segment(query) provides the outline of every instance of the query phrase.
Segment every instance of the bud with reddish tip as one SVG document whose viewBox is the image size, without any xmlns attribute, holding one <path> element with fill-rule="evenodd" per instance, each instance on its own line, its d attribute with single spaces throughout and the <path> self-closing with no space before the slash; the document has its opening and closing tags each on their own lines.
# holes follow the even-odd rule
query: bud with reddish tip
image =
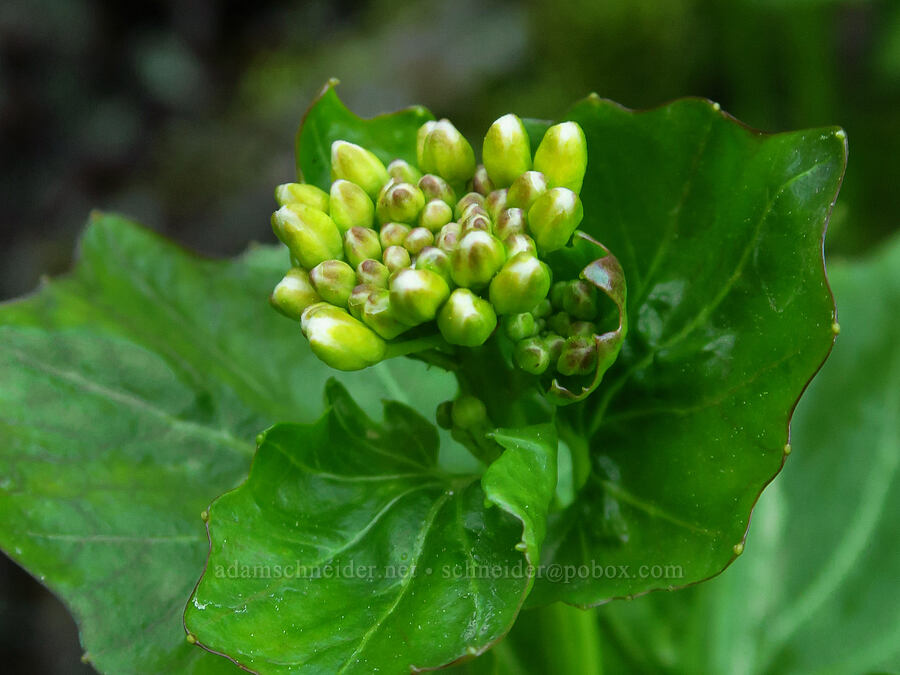
<svg viewBox="0 0 900 675">
<path fill-rule="evenodd" d="M 527 234 L 514 234 L 507 237 L 504 241 L 504 245 L 506 248 L 508 257 L 512 257 L 521 253 L 526 253 L 532 256 L 537 256 L 537 250 L 534 241 Z"/>
<path fill-rule="evenodd" d="M 599 300 L 597 287 L 585 280 L 574 280 L 565 287 L 562 296 L 563 308 L 568 314 L 577 319 L 586 320 L 596 319 L 599 309 Z"/>
<path fill-rule="evenodd" d="M 497 222 L 502 212 L 508 208 L 507 203 L 507 190 L 505 189 L 491 191 L 485 198 L 484 206 L 493 221 Z"/>
<path fill-rule="evenodd" d="M 502 322 L 503 329 L 508 338 L 514 342 L 518 342 L 526 338 L 536 335 L 538 331 L 538 326 L 533 315 L 527 312 L 515 314 L 509 314 L 503 317 Z"/>
<path fill-rule="evenodd" d="M 382 248 L 386 249 L 391 246 L 402 246 L 407 236 L 412 228 L 408 225 L 397 223 L 387 223 L 380 228 L 379 234 L 379 238 Z"/>
<path fill-rule="evenodd" d="M 507 314 L 528 312 L 547 296 L 550 289 L 552 277 L 549 267 L 535 256 L 522 251 L 508 260 L 490 283 L 489 296 L 491 302 L 499 314 Z"/>
<path fill-rule="evenodd" d="M 456 202 L 456 194 L 453 188 L 441 177 L 433 174 L 424 174 L 417 185 L 424 194 L 426 201 L 439 200 L 443 201 L 452 208 Z"/>
<path fill-rule="evenodd" d="M 383 262 L 390 272 L 394 273 L 409 267 L 411 263 L 411 258 L 409 253 L 403 246 L 390 246 L 385 248 L 382 257 Z"/>
<path fill-rule="evenodd" d="M 325 303 L 317 303 L 306 308 L 301 318 L 301 327 L 310 344 L 311 349 L 318 358 L 335 369 L 346 371 L 359 370 L 379 362 L 385 357 L 387 346 L 383 339 L 361 322 L 349 315 L 347 311 Z"/>
<path fill-rule="evenodd" d="M 471 183 L 472 191 L 476 192 L 484 196 L 486 196 L 494 190 L 494 185 L 483 165 L 478 165 L 472 178 Z"/>
<path fill-rule="evenodd" d="M 529 229 L 540 251 L 546 253 L 562 248 L 569 240 L 583 218 L 583 206 L 577 194 L 568 188 L 556 187 L 546 192 L 538 198 L 528 212 Z"/>
<path fill-rule="evenodd" d="M 328 214 L 329 208 L 329 195 L 319 188 L 311 184 L 297 183 L 285 183 L 287 184 L 278 185 L 275 190 L 275 198 L 280 207 L 287 204 L 298 203 L 306 205 L 324 212 Z"/>
<path fill-rule="evenodd" d="M 458 246 L 459 241 L 461 238 L 461 229 L 458 223 L 451 222 L 442 227 L 435 241 L 435 246 L 449 253 L 453 252 Z"/>
<path fill-rule="evenodd" d="M 317 209 L 299 203 L 285 205 L 272 215 L 272 226 L 276 235 L 288 248 L 292 256 L 298 260 L 304 268 L 311 268 L 325 260 L 343 258 L 343 242 L 338 228 L 328 215 Z"/>
<path fill-rule="evenodd" d="M 566 122 L 549 127 L 535 153 L 534 168 L 545 175 L 549 187 L 562 187 L 570 189 L 577 194 L 581 189 L 587 165 L 587 143 L 583 130 L 576 122 Z"/>
<path fill-rule="evenodd" d="M 340 260 L 326 260 L 314 267 L 309 273 L 310 279 L 316 291 L 324 301 L 336 306 L 345 307 L 353 288 L 357 285 L 356 274 L 351 266 Z"/>
<path fill-rule="evenodd" d="M 490 303 L 466 288 L 456 288 L 438 312 L 437 323 L 441 334 L 448 343 L 462 346 L 473 347 L 483 344 L 490 336 L 496 327 L 497 321 L 496 313 Z"/>
<path fill-rule="evenodd" d="M 414 184 L 418 182 L 422 176 L 421 172 L 415 167 L 404 160 L 400 159 L 395 159 L 387 165 L 387 171 L 391 178 L 398 182 L 412 183 Z"/>
<path fill-rule="evenodd" d="M 597 360 L 597 351 L 596 344 L 593 338 L 584 336 L 574 336 L 568 338 L 563 346 L 557 365 L 557 370 L 564 375 L 586 375 L 592 372 L 596 366 Z"/>
<path fill-rule="evenodd" d="M 527 213 L 532 205 L 547 189 L 547 183 L 543 174 L 535 171 L 527 171 L 516 178 L 508 189 L 507 196 L 507 208 L 521 208 Z"/>
<path fill-rule="evenodd" d="M 370 259 L 377 259 L 381 257 L 382 251 L 378 235 L 373 229 L 355 226 L 345 232 L 344 237 L 344 249 L 346 258 L 353 267 L 356 267 L 365 260 Z"/>
<path fill-rule="evenodd" d="M 434 236 L 432 232 L 423 227 L 418 227 L 411 230 L 404 241 L 404 247 L 413 255 L 418 255 L 424 248 L 433 244 L 434 240 Z"/>
<path fill-rule="evenodd" d="M 390 271 L 380 260 L 368 259 L 359 263 L 356 269 L 356 273 L 358 282 L 380 288 L 387 288 Z"/>
<path fill-rule="evenodd" d="M 544 343 L 548 350 L 549 351 L 551 363 L 556 364 L 561 354 L 566 341 L 565 338 L 555 333 L 549 333 L 544 336 Z"/>
<path fill-rule="evenodd" d="M 411 183 L 390 183 L 379 195 L 376 208 L 376 214 L 380 223 L 396 222 L 410 224 L 417 222 L 419 214 L 425 204 L 425 197 L 421 190 L 415 185 Z"/>
<path fill-rule="evenodd" d="M 544 373 L 550 365 L 550 353 L 545 343 L 541 338 L 535 337 L 531 337 L 518 342 L 515 348 L 514 356 L 517 366 L 526 372 L 537 375 Z"/>
<path fill-rule="evenodd" d="M 450 294 L 450 290 L 444 278 L 432 271 L 425 269 L 405 269 L 398 272 L 392 279 L 390 285 L 390 299 L 398 317 L 407 324 L 416 325 L 434 319 L 441 305 L 446 301 Z"/>
<path fill-rule="evenodd" d="M 399 319 L 391 301 L 389 291 L 385 289 L 374 289 L 368 296 L 362 310 L 362 321 L 383 338 L 388 340 L 393 339 L 412 327 Z"/>
<path fill-rule="evenodd" d="M 504 240 L 508 237 L 515 234 L 522 234 L 526 232 L 527 226 L 526 214 L 524 210 L 519 208 L 510 208 L 502 211 L 495 220 L 495 232 L 499 239 Z"/>
<path fill-rule="evenodd" d="M 498 119 L 492 124 L 484 138 L 483 149 L 483 161 L 489 175 L 494 184 L 499 187 L 507 187 L 521 174 L 532 168 L 530 141 L 521 119 L 512 114 L 507 114 Z"/>
<path fill-rule="evenodd" d="M 353 227 L 371 227 L 374 222 L 375 207 L 372 201 L 363 189 L 354 183 L 346 180 L 338 180 L 333 182 L 330 191 L 330 216 L 343 233 Z"/>
<path fill-rule="evenodd" d="M 323 301 L 311 283 L 308 273 L 304 269 L 295 267 L 290 269 L 283 279 L 277 284 L 270 297 L 270 301 L 273 307 L 285 316 L 297 320 L 301 318 L 302 313 L 308 306 Z"/>
<path fill-rule="evenodd" d="M 474 175 L 476 166 L 474 152 L 470 144 L 449 120 L 443 119 L 431 126 L 426 123 L 430 130 L 424 135 L 421 146 L 421 153 L 417 158 L 420 168 L 427 173 L 436 173 L 452 184 L 463 184 Z"/>
<path fill-rule="evenodd" d="M 453 210 L 448 204 L 439 199 L 434 199 L 426 203 L 419 216 L 419 225 L 433 232 L 438 232 L 443 226 L 452 221 L 453 217 Z"/>
<path fill-rule="evenodd" d="M 453 251 L 451 271 L 453 280 L 458 286 L 475 288 L 487 285 L 506 260 L 506 253 L 503 244 L 489 233 L 478 230 L 466 233 L 459 242 L 458 247 Z"/>
<path fill-rule="evenodd" d="M 469 192 L 458 201 L 454 209 L 454 215 L 457 221 L 461 219 L 469 207 L 476 205 L 482 209 L 485 207 L 485 197 L 476 192 Z M 488 213 L 485 209 L 484 213 Z"/>
<path fill-rule="evenodd" d="M 367 283 L 361 283 L 354 287 L 348 299 L 347 307 L 350 315 L 359 320 L 362 320 L 363 309 L 368 298 L 371 293 L 377 290 L 377 287 Z"/>
<path fill-rule="evenodd" d="M 443 277 L 449 284 L 452 279 L 450 271 L 451 264 L 449 254 L 442 249 L 432 246 L 427 246 L 417 256 L 415 263 L 415 269 L 425 269 L 433 271 Z"/>
<path fill-rule="evenodd" d="M 332 143 L 331 150 L 331 176 L 332 180 L 344 179 L 356 184 L 362 188 L 373 201 L 377 198 L 382 186 L 390 179 L 389 174 L 381 161 L 370 151 L 358 145 L 344 141 L 339 140 Z"/>
</svg>

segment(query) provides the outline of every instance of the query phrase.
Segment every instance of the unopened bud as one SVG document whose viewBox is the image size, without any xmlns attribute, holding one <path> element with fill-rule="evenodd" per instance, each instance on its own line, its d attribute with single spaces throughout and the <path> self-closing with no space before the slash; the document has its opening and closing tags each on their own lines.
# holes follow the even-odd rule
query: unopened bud
<svg viewBox="0 0 900 675">
<path fill-rule="evenodd" d="M 543 298 L 531 311 L 536 318 L 545 319 L 551 315 L 553 311 L 553 307 L 549 298 Z"/>
<path fill-rule="evenodd" d="M 450 295 L 450 290 L 444 278 L 434 272 L 424 269 L 406 269 L 399 272 L 392 278 L 390 286 L 390 300 L 399 318 L 410 325 L 417 325 L 435 318 L 440 307 Z"/>
<path fill-rule="evenodd" d="M 559 310 L 563 310 L 563 300 L 566 289 L 571 281 L 558 281 L 553 284 L 549 294 L 549 298 L 554 309 Z"/>
<path fill-rule="evenodd" d="M 514 355 L 515 360 L 518 367 L 526 372 L 537 375 L 546 371 L 550 363 L 550 353 L 542 338 L 532 337 L 521 341 L 516 345 Z"/>
<path fill-rule="evenodd" d="M 379 235 L 373 230 L 369 228 L 355 226 L 349 229 L 344 235 L 344 250 L 346 258 L 354 268 L 367 259 L 376 259 L 381 257 L 382 250 L 379 240 Z"/>
<path fill-rule="evenodd" d="M 598 311 L 598 291 L 594 285 L 584 280 L 574 280 L 567 285 L 562 296 L 563 308 L 568 314 L 577 319 L 590 320 L 596 318 Z"/>
<path fill-rule="evenodd" d="M 347 307 L 350 315 L 359 320 L 362 320 L 363 310 L 370 294 L 378 289 L 370 284 L 366 283 L 361 283 L 354 287 L 348 299 Z"/>
<path fill-rule="evenodd" d="M 472 347 L 482 345 L 490 336 L 496 327 L 497 321 L 497 315 L 490 303 L 466 288 L 457 288 L 451 294 L 449 298 L 439 311 L 437 318 L 438 327 L 445 340 L 451 344 Z"/>
<path fill-rule="evenodd" d="M 499 315 L 528 312 L 547 296 L 551 285 L 551 275 L 550 268 L 535 256 L 523 252 L 509 258 L 490 283 L 489 298 Z"/>
<path fill-rule="evenodd" d="M 494 190 L 494 185 L 483 165 L 478 165 L 470 182 L 472 191 L 476 192 L 482 195 L 486 196 Z"/>
<path fill-rule="evenodd" d="M 423 193 L 427 201 L 431 201 L 437 199 L 443 201 L 452 208 L 456 202 L 456 194 L 453 188 L 442 177 L 432 174 L 425 174 L 418 182 L 418 186 Z"/>
<path fill-rule="evenodd" d="M 538 330 L 537 324 L 534 317 L 531 313 L 526 312 L 522 313 L 504 315 L 501 322 L 504 333 L 514 342 L 518 342 L 522 340 L 533 336 L 537 334 Z"/>
<path fill-rule="evenodd" d="M 521 208 L 527 213 L 532 205 L 547 189 L 547 183 L 543 174 L 535 171 L 527 171 L 516 178 L 508 189 L 507 196 L 507 208 Z"/>
<path fill-rule="evenodd" d="M 485 198 L 485 208 L 493 221 L 497 222 L 502 212 L 507 209 L 507 188 L 491 191 Z"/>
<path fill-rule="evenodd" d="M 439 199 L 434 199 L 426 203 L 419 216 L 419 225 L 433 232 L 438 232 L 443 226 L 452 221 L 453 215 L 453 210 L 447 203 Z"/>
<path fill-rule="evenodd" d="M 410 266 L 411 260 L 409 252 L 403 246 L 390 246 L 384 249 L 382 257 L 383 262 L 390 272 L 395 273 Z"/>
<path fill-rule="evenodd" d="M 548 333 L 544 338 L 544 343 L 548 350 L 549 351 L 551 363 L 556 364 L 561 354 L 566 341 L 565 338 L 555 333 Z"/>
<path fill-rule="evenodd" d="M 272 226 L 276 235 L 288 248 L 292 256 L 298 260 L 303 267 L 309 269 L 325 260 L 343 258 L 343 245 L 341 235 L 336 225 L 328 215 L 317 209 L 301 204 L 289 204 L 282 207 L 272 215 Z"/>
<path fill-rule="evenodd" d="M 495 231 L 498 237 L 503 240 L 512 235 L 525 233 L 527 225 L 526 213 L 523 209 L 517 208 L 510 208 L 502 211 L 495 220 Z"/>
<path fill-rule="evenodd" d="M 383 250 L 391 246 L 402 246 L 407 236 L 412 228 L 408 225 L 397 223 L 386 223 L 379 230 L 379 239 Z"/>
<path fill-rule="evenodd" d="M 439 427 L 446 429 L 452 429 L 452 401 L 444 401 L 437 406 L 435 414 L 435 420 Z"/>
<path fill-rule="evenodd" d="M 301 327 L 309 342 L 312 351 L 317 357 L 328 365 L 339 370 L 347 371 L 358 370 L 379 362 L 384 358 L 386 351 L 386 342 L 361 322 L 351 316 L 344 310 L 325 303 L 318 303 L 307 308 L 301 317 Z"/>
<path fill-rule="evenodd" d="M 416 145 L 416 161 L 419 167 L 420 168 L 424 168 L 423 162 L 425 150 L 425 142 L 428 136 L 434 129 L 438 122 L 434 120 L 429 120 L 420 126 L 417 132 Z"/>
<path fill-rule="evenodd" d="M 433 244 L 434 240 L 434 234 L 429 230 L 423 227 L 419 227 L 411 229 L 404 242 L 404 247 L 413 255 L 419 254 L 424 248 Z"/>
<path fill-rule="evenodd" d="M 314 267 L 309 273 L 310 279 L 316 291 L 324 301 L 336 306 L 345 307 L 353 288 L 357 285 L 356 274 L 351 266 L 340 260 L 326 260 Z"/>
<path fill-rule="evenodd" d="M 458 201 L 454 209 L 454 215 L 458 222 L 466 212 L 467 209 L 473 205 L 478 205 L 482 210 L 485 206 L 485 197 L 476 192 L 469 192 Z M 487 214 L 487 210 L 483 211 Z"/>
<path fill-rule="evenodd" d="M 389 174 L 381 161 L 370 151 L 358 145 L 340 140 L 332 143 L 331 150 L 331 180 L 344 179 L 354 183 L 361 187 L 374 202 L 381 188 L 389 179 Z"/>
<path fill-rule="evenodd" d="M 550 127 L 545 134 L 535 154 L 534 161 L 534 169 L 545 174 L 549 187 L 565 187 L 577 193 L 581 190 L 587 164 L 587 143 L 583 130 L 576 122 L 565 122 Z"/>
<path fill-rule="evenodd" d="M 500 187 L 507 187 L 521 174 L 531 169 L 531 154 L 529 137 L 521 120 L 513 114 L 508 114 L 499 118 L 492 124 L 484 138 L 483 149 L 483 162 L 494 184 Z"/>
<path fill-rule="evenodd" d="M 390 271 L 380 260 L 371 259 L 360 261 L 356 269 L 356 273 L 358 282 L 380 288 L 387 288 Z"/>
<path fill-rule="evenodd" d="M 459 240 L 461 237 L 461 229 L 458 223 L 452 222 L 442 227 L 435 241 L 435 246 L 443 250 L 448 253 L 452 253 L 458 246 Z"/>
<path fill-rule="evenodd" d="M 577 194 L 568 188 L 556 187 L 549 190 L 536 200 L 528 212 L 529 229 L 539 249 L 543 253 L 551 252 L 565 246 L 583 218 L 583 207 L 580 199 Z"/>
<path fill-rule="evenodd" d="M 418 163 L 422 170 L 429 173 L 436 173 L 452 184 L 464 183 L 472 177 L 476 169 L 474 152 L 470 144 L 449 120 L 443 119 L 436 123 L 426 135 L 422 145 L 422 154 L 418 159 Z"/>
<path fill-rule="evenodd" d="M 290 269 L 282 280 L 277 284 L 270 297 L 270 302 L 275 309 L 287 317 L 297 320 L 301 318 L 302 313 L 308 306 L 322 301 L 312 284 L 307 273 L 304 269 L 295 267 Z"/>
<path fill-rule="evenodd" d="M 486 285 L 500 268 L 506 260 L 506 254 L 503 244 L 489 233 L 476 230 L 468 233 L 463 236 L 452 256 L 452 264 L 451 269 L 453 281 L 459 286 L 468 287 L 480 287 Z"/>
<path fill-rule="evenodd" d="M 504 245 L 506 248 L 508 257 L 512 257 L 521 253 L 526 253 L 535 257 L 537 256 L 537 250 L 534 241 L 527 234 L 514 234 L 507 237 L 504 241 Z"/>
<path fill-rule="evenodd" d="M 597 359 L 597 349 L 593 337 L 575 336 L 567 339 L 563 347 L 557 363 L 557 370 L 564 375 L 587 375 L 596 367 Z"/>
<path fill-rule="evenodd" d="M 582 336 L 586 337 L 591 336 L 596 333 L 596 327 L 594 323 L 587 321 L 577 321 L 571 323 L 570 330 L 570 336 Z"/>
<path fill-rule="evenodd" d="M 418 255 L 415 262 L 415 268 L 430 270 L 438 274 L 446 280 L 449 284 L 451 281 L 450 269 L 451 265 L 449 254 L 439 248 L 432 246 L 427 246 Z"/>
<path fill-rule="evenodd" d="M 547 319 L 547 324 L 552 331 L 562 336 L 567 337 L 571 334 L 571 317 L 565 312 L 558 312 Z"/>
<path fill-rule="evenodd" d="M 422 176 L 421 172 L 415 167 L 404 160 L 400 159 L 395 159 L 387 165 L 387 170 L 389 175 L 398 182 L 402 182 L 416 184 Z"/>
<path fill-rule="evenodd" d="M 415 185 L 411 183 L 391 183 L 379 196 L 376 208 L 376 213 L 380 223 L 394 222 L 411 224 L 417 222 L 418 216 L 425 204 L 425 198 L 421 190 Z"/>
<path fill-rule="evenodd" d="M 375 289 L 368 297 L 363 307 L 362 318 L 363 322 L 382 337 L 388 340 L 393 339 L 411 327 L 399 319 L 391 300 L 389 291 L 385 289 Z"/>
<path fill-rule="evenodd" d="M 324 212 L 328 214 L 329 208 L 329 195 L 319 188 L 311 184 L 297 183 L 285 183 L 287 184 L 278 185 L 275 190 L 275 198 L 280 207 L 287 204 L 298 203 L 306 205 Z"/>
<path fill-rule="evenodd" d="M 361 187 L 347 180 L 337 180 L 332 183 L 330 191 L 330 214 L 335 223 L 341 231 L 345 232 L 353 227 L 371 227 L 374 222 L 375 207 L 372 201 Z"/>
<path fill-rule="evenodd" d="M 492 224 L 488 216 L 481 208 L 476 205 L 472 205 L 467 211 L 465 217 L 459 221 L 462 236 L 465 236 L 468 232 L 475 231 L 492 232 Z"/>
<path fill-rule="evenodd" d="M 486 408 L 483 402 L 479 399 L 470 395 L 462 395 L 455 400 L 452 408 L 451 415 L 454 426 L 464 429 L 478 429 L 487 425 L 488 421 Z"/>
</svg>

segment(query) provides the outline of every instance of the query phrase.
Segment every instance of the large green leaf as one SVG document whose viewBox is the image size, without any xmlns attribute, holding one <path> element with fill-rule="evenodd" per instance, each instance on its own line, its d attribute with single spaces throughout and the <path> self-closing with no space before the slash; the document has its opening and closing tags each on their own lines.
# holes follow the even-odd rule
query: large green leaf
<svg viewBox="0 0 900 675">
<path fill-rule="evenodd" d="M 900 378 L 900 237 L 866 262 L 830 265 L 830 276 L 838 304 L 842 330 L 832 356 L 799 405 L 792 424 L 792 451 L 784 471 L 762 497 L 755 513 L 745 554 L 723 576 L 695 588 L 671 594 L 654 594 L 631 603 L 614 603 L 599 610 L 603 625 L 611 639 L 606 651 L 612 671 L 692 673 L 830 673 L 897 672 L 900 668 L 900 611 L 895 590 L 900 571 Z"/>
<path fill-rule="evenodd" d="M 310 354 L 296 324 L 271 311 L 265 298 L 284 270 L 286 253 L 262 246 L 231 262 L 198 260 L 145 230 L 116 217 L 96 215 L 81 242 L 80 261 L 72 276 L 47 284 L 31 298 L 0 307 L 0 547 L 63 598 L 78 619 L 89 660 L 100 670 L 111 672 L 199 672 L 228 664 L 186 644 L 180 616 L 208 549 L 200 514 L 212 499 L 247 476 L 255 434 L 277 420 L 312 422 L 325 409 L 321 392 L 330 371 Z M 452 381 L 411 362 L 398 369 L 389 361 L 370 372 L 340 376 L 369 410 L 378 410 L 380 398 L 401 396 L 428 411 L 452 394 Z"/>
<path fill-rule="evenodd" d="M 278 425 L 264 434 L 247 483 L 217 500 L 208 511 L 211 551 L 207 569 L 185 613 L 186 625 L 205 648 L 227 655 L 245 667 L 265 673 L 344 673 L 405 672 L 413 668 L 434 667 L 482 652 L 510 628 L 532 584 L 549 505 L 556 485 L 556 437 L 551 425 L 498 432 L 494 436 L 507 450 L 481 477 L 444 474 L 437 466 L 437 430 L 410 409 L 387 403 L 384 426 L 365 418 L 341 387 L 329 387 L 334 407 L 316 425 Z"/>
<path fill-rule="evenodd" d="M 589 453 L 593 469 L 575 503 L 554 519 L 545 549 L 546 562 L 595 570 L 564 585 L 547 580 L 535 587 L 534 602 L 560 600 L 587 605 L 656 588 L 680 586 L 717 574 L 741 549 L 751 509 L 760 492 L 781 467 L 791 410 L 832 346 L 833 303 L 824 274 L 822 242 L 826 220 L 841 181 L 846 155 L 844 133 L 836 128 L 768 135 L 745 129 L 708 101 L 688 99 L 638 114 L 592 96 L 574 107 L 567 117 L 582 124 L 589 146 L 588 170 L 582 191 L 585 213 L 583 228 L 610 248 L 622 263 L 628 283 L 629 334 L 619 358 L 596 393 L 584 405 L 563 411 L 572 429 L 563 436 L 577 455 Z"/>
</svg>

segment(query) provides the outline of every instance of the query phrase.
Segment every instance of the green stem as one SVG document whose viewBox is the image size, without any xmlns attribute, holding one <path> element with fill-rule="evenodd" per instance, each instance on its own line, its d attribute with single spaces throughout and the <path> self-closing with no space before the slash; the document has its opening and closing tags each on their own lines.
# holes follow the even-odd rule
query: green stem
<svg viewBox="0 0 900 675">
<path fill-rule="evenodd" d="M 572 460 L 573 488 L 576 493 L 585 485 L 592 470 L 590 454 L 590 447 L 587 438 L 575 432 L 570 425 L 561 418 L 557 418 L 557 425 L 559 437 L 566 443 L 570 450 Z"/>
<path fill-rule="evenodd" d="M 388 344 L 385 360 L 401 356 L 409 355 L 430 350 L 447 350 L 451 348 L 439 333 L 425 337 L 412 339 L 397 343 Z"/>
<path fill-rule="evenodd" d="M 603 671 L 600 628 L 596 609 L 584 610 L 558 602 L 548 606 L 526 611 L 521 614 L 510 636 L 513 648 L 522 660 L 530 664 L 532 671 L 557 675 L 602 675 Z"/>
</svg>

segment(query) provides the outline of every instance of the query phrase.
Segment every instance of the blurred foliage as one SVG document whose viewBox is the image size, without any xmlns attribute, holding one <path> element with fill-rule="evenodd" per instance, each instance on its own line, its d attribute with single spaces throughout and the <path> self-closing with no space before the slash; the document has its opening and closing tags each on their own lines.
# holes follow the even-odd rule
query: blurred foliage
<svg viewBox="0 0 900 675">
<path fill-rule="evenodd" d="M 351 109 L 370 115 L 417 102 L 453 119 L 472 138 L 505 111 L 552 119 L 571 101 L 592 91 L 632 107 L 649 107 L 683 95 L 708 96 L 749 125 L 771 131 L 841 123 L 850 140 L 850 165 L 828 239 L 829 252 L 851 254 L 867 250 L 897 228 L 900 206 L 900 1 L 888 0 L 580 0 L 565 3 L 459 0 L 454 2 L 382 0 L 293 3 L 283 0 L 124 3 L 113 0 L 13 0 L 0 7 L 0 300 L 31 290 L 41 273 L 60 273 L 69 267 L 74 241 L 92 207 L 119 210 L 206 254 L 233 255 L 251 239 L 273 240 L 268 225 L 272 186 L 293 176 L 293 137 L 303 110 L 328 76 L 342 78 L 341 94 Z M 27 641 L 4 629 L 3 651 L 47 643 L 37 628 L 54 622 L 4 611 L 0 621 L 34 634 Z M 0 594 L 27 583 L 20 571 L 0 569 Z M 30 661 L 31 670 L 52 671 L 52 664 Z"/>
</svg>

